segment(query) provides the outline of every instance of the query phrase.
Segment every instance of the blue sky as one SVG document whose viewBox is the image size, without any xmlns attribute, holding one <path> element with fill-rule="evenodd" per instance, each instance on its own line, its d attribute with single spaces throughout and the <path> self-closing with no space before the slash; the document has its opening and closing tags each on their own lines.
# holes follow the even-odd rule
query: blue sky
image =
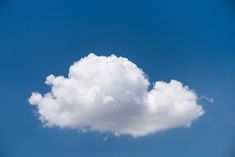
<svg viewBox="0 0 235 157">
<path fill-rule="evenodd" d="M 0 67 L 1 79 L 0 83 L 1 91 L 0 128 L 0 157 L 49 157 L 53 156 L 60 157 L 74 156 L 89 157 L 154 157 L 158 156 L 165 157 L 233 157 L 235 153 L 235 108 L 234 104 L 235 56 L 235 3 L 231 0 L 201 0 L 189 1 L 185 0 L 145 1 L 140 0 L 132 1 L 121 0 L 117 1 L 93 1 L 89 0 L 85 1 L 45 0 L 38 1 L 34 0 L 0 0 Z M 151 81 L 160 80 L 168 81 L 175 78 L 196 90 L 198 94 L 214 98 L 215 102 L 211 104 L 204 100 L 199 100 L 206 112 L 203 116 L 198 119 L 190 128 L 178 128 L 135 139 L 128 136 L 115 137 L 111 135 L 93 132 L 83 134 L 72 130 L 61 130 L 57 128 L 44 128 L 33 112 L 35 108 L 29 105 L 27 101 L 32 91 L 46 92 L 50 89 L 43 84 L 46 77 L 52 73 L 58 75 L 67 75 L 69 66 L 75 61 L 88 54 L 92 51 L 98 55 L 109 55 L 113 53 L 117 55 L 126 57 L 135 63 L 147 73 Z M 108 141 L 103 140 L 108 135 Z"/>
</svg>

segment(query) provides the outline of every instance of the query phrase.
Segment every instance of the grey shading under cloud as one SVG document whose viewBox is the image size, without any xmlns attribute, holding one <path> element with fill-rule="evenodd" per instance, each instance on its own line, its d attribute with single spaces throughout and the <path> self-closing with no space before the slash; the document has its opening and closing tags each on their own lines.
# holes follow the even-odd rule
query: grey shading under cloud
<svg viewBox="0 0 235 157">
<path fill-rule="evenodd" d="M 150 82 L 142 70 L 126 58 L 118 57 L 114 55 L 108 56 L 97 56 L 93 53 L 72 64 L 69 69 L 68 77 L 49 75 L 45 83 L 51 87 L 51 91 L 43 95 L 37 92 L 33 92 L 28 102 L 36 107 L 40 119 L 45 126 L 50 127 L 57 126 L 61 128 L 69 128 L 88 131 L 111 132 L 116 135 L 130 135 L 134 137 L 139 137 L 144 136 L 172 128 L 179 127 L 188 127 L 204 113 L 202 106 L 197 102 L 198 98 L 195 92 L 180 82 L 172 79 L 170 82 L 156 81 L 153 88 L 150 90 Z"/>
</svg>

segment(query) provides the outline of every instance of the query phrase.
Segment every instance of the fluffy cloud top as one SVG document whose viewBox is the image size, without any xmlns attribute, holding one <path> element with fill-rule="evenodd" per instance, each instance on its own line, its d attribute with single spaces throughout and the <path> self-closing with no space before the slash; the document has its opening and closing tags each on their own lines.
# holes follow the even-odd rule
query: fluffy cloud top
<svg viewBox="0 0 235 157">
<path fill-rule="evenodd" d="M 58 126 L 62 128 L 70 128 L 84 130 L 93 130 L 103 132 L 109 131 L 117 135 L 130 135 L 134 137 L 138 137 L 143 136 L 171 128 L 184 126 L 188 127 L 199 117 L 204 113 L 202 106 L 197 103 L 198 96 L 186 86 L 175 80 L 171 80 L 169 83 L 161 81 L 157 81 L 152 89 L 149 88 L 150 83 L 143 71 L 126 58 L 118 57 L 114 55 L 108 56 L 97 56 L 93 53 L 76 62 L 70 67 L 68 77 L 49 75 L 46 80 L 46 84 L 51 86 L 51 91 L 43 95 L 34 91 L 29 99 L 29 103 L 36 106 L 40 120 L 48 127 L 54 126 Z"/>
</svg>

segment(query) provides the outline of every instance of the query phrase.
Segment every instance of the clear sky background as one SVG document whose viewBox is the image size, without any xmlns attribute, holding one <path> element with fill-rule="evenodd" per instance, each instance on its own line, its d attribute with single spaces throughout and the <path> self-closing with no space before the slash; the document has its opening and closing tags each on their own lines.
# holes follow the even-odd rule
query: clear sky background
<svg viewBox="0 0 235 157">
<path fill-rule="evenodd" d="M 235 77 L 235 2 L 231 0 L 195 0 L 191 1 L 185 0 L 116 0 L 85 1 L 47 0 L 0 0 L 0 85 L 1 91 L 0 98 L 0 157 L 131 157 L 235 157 L 235 105 L 234 101 Z M 113 53 L 119 56 L 127 57 L 145 71 L 151 81 L 160 80 L 168 81 L 172 79 L 178 80 L 196 90 L 199 96 L 207 96 L 215 99 L 214 103 L 209 103 L 204 100 L 199 100 L 206 112 L 203 116 L 198 119 L 190 128 L 179 128 L 136 139 L 128 136 L 115 137 L 107 133 L 81 133 L 69 130 L 61 130 L 57 128 L 44 128 L 33 112 L 34 108 L 28 104 L 27 100 L 33 91 L 47 92 L 49 88 L 43 83 L 48 74 L 67 75 L 69 66 L 75 61 L 91 52 L 101 55 L 109 55 Z M 103 140 L 108 136 L 108 140 Z"/>
</svg>

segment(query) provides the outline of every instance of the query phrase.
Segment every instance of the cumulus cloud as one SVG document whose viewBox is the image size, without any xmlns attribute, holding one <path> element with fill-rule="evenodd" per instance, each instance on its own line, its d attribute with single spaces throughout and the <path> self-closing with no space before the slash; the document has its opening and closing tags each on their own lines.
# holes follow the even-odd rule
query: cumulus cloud
<svg viewBox="0 0 235 157">
<path fill-rule="evenodd" d="M 61 128 L 70 128 L 82 130 L 106 132 L 111 132 L 117 135 L 129 135 L 136 137 L 145 136 L 159 131 L 177 127 L 188 127 L 198 118 L 204 113 L 202 106 L 196 102 L 198 98 L 194 91 L 190 90 L 188 86 L 184 86 L 181 82 L 174 80 L 167 82 L 159 81 L 155 82 L 154 87 L 150 90 L 150 83 L 144 72 L 133 63 L 126 58 L 118 57 L 114 55 L 108 56 L 97 56 L 93 53 L 76 62 L 71 66 L 67 77 L 50 75 L 47 78 L 45 83 L 51 87 L 51 91 L 43 95 L 34 91 L 29 99 L 29 103 L 36 106 L 40 120 L 48 127 L 57 126 Z"/>
</svg>

